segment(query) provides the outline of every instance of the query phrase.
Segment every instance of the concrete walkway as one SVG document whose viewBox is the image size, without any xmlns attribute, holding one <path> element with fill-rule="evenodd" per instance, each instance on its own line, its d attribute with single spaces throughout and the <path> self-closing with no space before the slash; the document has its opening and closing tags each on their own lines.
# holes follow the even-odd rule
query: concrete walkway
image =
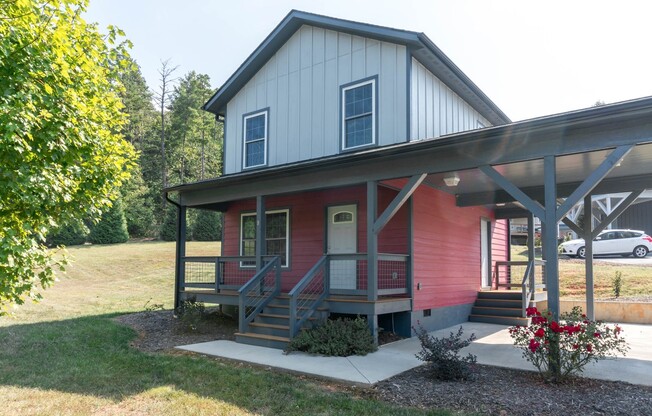
<svg viewBox="0 0 652 416">
<path fill-rule="evenodd" d="M 316 356 L 295 352 L 285 356 L 280 350 L 239 344 L 232 341 L 214 341 L 177 347 L 183 350 L 277 368 L 299 373 L 349 382 L 369 385 L 388 378 L 422 364 L 414 355 L 421 349 L 417 338 L 411 338 L 385 345 L 376 352 L 366 356 L 332 357 Z M 631 383 L 652 386 L 652 350 L 649 346 L 652 341 L 652 325 L 621 324 L 630 349 L 626 357 L 603 360 L 586 366 L 583 376 L 598 379 L 624 381 Z M 465 337 L 474 333 L 478 339 L 462 351 L 463 355 L 469 352 L 477 356 L 478 363 L 531 371 L 535 368 L 522 358 L 520 350 L 513 346 L 507 326 L 469 322 L 463 324 Z M 437 337 L 447 336 L 451 331 L 457 331 L 458 326 L 432 332 Z"/>
</svg>

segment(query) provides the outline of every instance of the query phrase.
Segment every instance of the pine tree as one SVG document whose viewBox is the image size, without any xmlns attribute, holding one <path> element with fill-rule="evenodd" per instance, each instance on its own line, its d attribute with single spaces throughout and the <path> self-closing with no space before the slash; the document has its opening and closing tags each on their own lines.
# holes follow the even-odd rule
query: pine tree
<svg viewBox="0 0 652 416">
<path fill-rule="evenodd" d="M 119 198 L 118 200 L 114 201 L 112 206 L 102 214 L 100 221 L 92 227 L 89 236 L 89 241 L 94 244 L 107 244 L 124 243 L 128 241 L 129 235 L 127 229 L 127 225 L 121 201 Z"/>
<path fill-rule="evenodd" d="M 192 227 L 192 239 L 196 241 L 217 241 L 221 240 L 222 223 L 221 222 L 221 213 L 205 210 L 198 210 L 198 212 Z"/>
</svg>

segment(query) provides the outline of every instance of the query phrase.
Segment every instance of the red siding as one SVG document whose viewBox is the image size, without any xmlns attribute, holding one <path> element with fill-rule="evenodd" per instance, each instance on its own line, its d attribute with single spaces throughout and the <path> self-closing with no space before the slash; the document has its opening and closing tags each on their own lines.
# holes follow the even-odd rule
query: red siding
<svg viewBox="0 0 652 416">
<path fill-rule="evenodd" d="M 283 290 L 289 290 L 296 284 L 324 253 L 326 229 L 325 213 L 328 206 L 348 204 L 357 204 L 358 220 L 358 252 L 366 253 L 366 187 L 359 186 L 333 190 L 321 191 L 266 198 L 266 210 L 290 209 L 290 268 L 285 270 L 282 275 L 283 283 Z M 255 210 L 255 200 L 232 202 L 224 216 L 223 256 L 239 256 L 240 216 L 242 212 L 250 212 Z M 387 225 L 379 237 L 379 252 L 407 254 L 407 210 L 404 206 Z M 379 213 L 385 208 L 396 194 L 394 190 L 379 188 Z M 364 286 L 365 282 L 359 282 Z"/>
<path fill-rule="evenodd" d="M 480 252 L 481 247 L 480 226 L 481 218 L 493 218 L 492 211 L 481 207 L 458 208 L 455 204 L 455 197 L 443 192 L 422 186 L 413 194 L 414 208 L 414 289 L 414 310 L 418 310 L 473 303 L 481 284 L 481 275 Z M 492 241 L 492 260 L 502 259 L 506 254 L 505 248 L 500 249 L 503 224 L 493 226 Z M 420 282 L 421 288 L 416 290 Z"/>
</svg>

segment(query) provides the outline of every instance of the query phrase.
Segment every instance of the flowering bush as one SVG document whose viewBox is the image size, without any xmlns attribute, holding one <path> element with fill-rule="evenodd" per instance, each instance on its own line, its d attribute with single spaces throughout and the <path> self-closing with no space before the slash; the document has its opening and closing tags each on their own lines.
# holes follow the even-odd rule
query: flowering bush
<svg viewBox="0 0 652 416">
<path fill-rule="evenodd" d="M 562 314 L 559 321 L 553 320 L 550 312 L 542 313 L 533 307 L 526 310 L 527 316 L 531 318 L 531 324 L 527 326 L 516 326 L 509 329 L 510 334 L 516 346 L 522 349 L 524 358 L 533 364 L 546 380 L 557 382 L 571 374 L 582 372 L 585 365 L 592 361 L 609 356 L 614 356 L 619 353 L 624 355 L 628 348 L 624 339 L 621 335 L 622 329 L 617 325 L 612 327 L 599 322 L 588 320 L 579 307 L 575 307 L 570 313 Z"/>
</svg>

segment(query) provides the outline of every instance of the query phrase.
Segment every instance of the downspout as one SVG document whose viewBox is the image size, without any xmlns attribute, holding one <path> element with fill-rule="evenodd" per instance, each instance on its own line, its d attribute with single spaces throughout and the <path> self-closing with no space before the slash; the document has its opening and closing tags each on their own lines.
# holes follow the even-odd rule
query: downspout
<svg viewBox="0 0 652 416">
<path fill-rule="evenodd" d="M 185 234 L 186 230 L 185 223 L 185 207 L 170 198 L 168 192 L 164 192 L 165 200 L 177 207 L 177 216 L 175 262 L 175 273 L 174 296 L 174 311 L 175 315 L 180 305 L 179 293 L 180 293 L 181 282 L 184 277 L 184 270 L 182 270 L 183 264 L 181 260 L 185 255 Z"/>
</svg>

